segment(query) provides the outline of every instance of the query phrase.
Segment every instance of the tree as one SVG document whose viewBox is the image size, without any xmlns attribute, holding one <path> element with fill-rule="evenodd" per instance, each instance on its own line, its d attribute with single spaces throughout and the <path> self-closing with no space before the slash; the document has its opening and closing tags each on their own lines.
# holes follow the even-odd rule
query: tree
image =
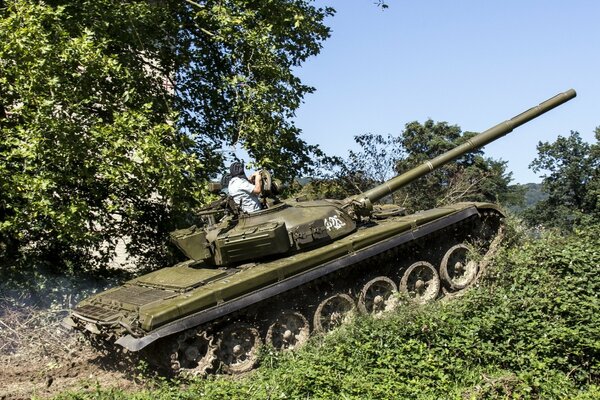
<svg viewBox="0 0 600 400">
<path fill-rule="evenodd" d="M 579 133 L 572 131 L 568 137 L 559 136 L 555 143 L 541 142 L 537 145 L 538 157 L 531 163 L 530 167 L 535 173 L 544 172 L 542 184 L 542 189 L 548 195 L 547 199 L 541 201 L 533 208 L 525 212 L 525 217 L 529 224 L 556 227 L 568 230 L 577 224 L 593 221 L 600 221 L 600 143 L 600 127 L 595 129 L 596 144 L 589 144 L 583 141 Z"/>
<path fill-rule="evenodd" d="M 316 146 L 310 146 L 298 137 L 299 131 L 290 120 L 305 95 L 315 89 L 302 84 L 292 71 L 309 57 L 319 53 L 322 41 L 329 37 L 329 29 L 323 23 L 324 18 L 333 14 L 332 8 L 317 9 L 304 0 L 284 0 L 258 1 L 236 0 L 216 1 L 188 1 L 186 6 L 177 1 L 169 2 L 183 27 L 177 32 L 178 38 L 176 52 L 181 62 L 177 66 L 177 103 L 183 126 L 195 137 L 199 147 L 206 148 L 204 156 L 209 158 L 219 146 L 241 144 L 257 165 L 274 170 L 277 175 L 291 180 L 301 172 L 308 172 L 314 157 L 323 155 Z"/>
<path fill-rule="evenodd" d="M 399 138 L 388 134 L 386 137 L 369 133 L 355 136 L 354 140 L 361 148 L 360 152 L 349 151 L 348 157 L 343 166 L 342 174 L 352 177 L 353 176 L 362 178 L 355 183 L 355 187 L 361 191 L 367 190 L 373 186 L 381 183 L 392 178 L 395 174 L 394 168 L 396 164 L 402 157 L 402 148 Z"/>
<path fill-rule="evenodd" d="M 272 168 L 281 176 L 292 176 L 310 168 L 312 154 L 321 152 L 298 138 L 299 131 L 289 120 L 305 94 L 313 91 L 294 76 L 291 69 L 319 51 L 330 30 L 322 22 L 333 10 L 316 8 L 301 0 L 276 0 L 261 2 L 241 0 L 197 1 L 139 1 L 117 2 L 105 0 L 63 1 L 8 0 L 0 2 L 0 238 L 6 252 L 26 251 L 43 257 L 59 267 L 67 262 L 76 269 L 89 264 L 105 265 L 120 237 L 127 236 L 129 251 L 151 264 L 159 261 L 164 249 L 164 236 L 187 212 L 207 198 L 202 184 L 222 167 L 222 147 L 239 143 L 261 165 Z"/>
<path fill-rule="evenodd" d="M 509 186 L 512 173 L 506 171 L 506 162 L 484 157 L 483 149 L 479 149 L 464 155 L 452 162 L 413 182 L 397 193 L 405 207 L 412 209 L 424 209 L 459 201 L 489 201 L 503 204 L 517 201 L 523 195 L 513 192 Z M 442 122 L 436 123 L 430 119 L 423 123 L 413 122 L 406 124 L 405 129 L 401 135 L 400 142 L 407 156 L 399 161 L 396 166 L 397 173 L 402 173 L 423 163 L 463 143 L 477 134 L 470 132 L 461 132 L 460 127 Z"/>
<path fill-rule="evenodd" d="M 460 128 L 443 122 L 435 123 L 431 119 L 422 124 L 415 122 L 408 123 L 399 136 L 367 134 L 355 136 L 355 141 L 362 147 L 358 152 L 350 151 L 347 159 L 333 158 L 324 169 L 325 173 L 302 190 L 309 198 L 322 197 L 342 198 L 362 192 L 411 169 L 459 145 L 475 135 L 475 133 L 462 133 Z M 523 199 L 524 191 L 521 187 L 509 186 L 512 174 L 506 172 L 506 162 L 483 157 L 483 149 L 469 153 L 433 172 L 420 178 L 394 193 L 391 200 L 412 210 L 426 209 L 458 201 L 485 201 L 498 202 L 507 205 L 520 203 Z"/>
</svg>

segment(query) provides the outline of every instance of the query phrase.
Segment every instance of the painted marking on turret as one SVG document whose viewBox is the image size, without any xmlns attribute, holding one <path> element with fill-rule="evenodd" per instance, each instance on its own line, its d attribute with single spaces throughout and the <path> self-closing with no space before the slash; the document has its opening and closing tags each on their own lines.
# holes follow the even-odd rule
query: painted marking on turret
<svg viewBox="0 0 600 400">
<path fill-rule="evenodd" d="M 338 230 L 346 226 L 346 223 L 339 218 L 339 216 L 335 215 L 324 219 L 324 225 L 328 231 L 334 230 Z"/>
</svg>

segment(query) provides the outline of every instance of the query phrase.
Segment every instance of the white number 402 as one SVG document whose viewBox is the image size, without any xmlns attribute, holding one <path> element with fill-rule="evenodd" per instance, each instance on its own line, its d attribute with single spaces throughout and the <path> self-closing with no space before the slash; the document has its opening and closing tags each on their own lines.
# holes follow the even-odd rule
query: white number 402
<svg viewBox="0 0 600 400">
<path fill-rule="evenodd" d="M 340 229 L 346 225 L 344 221 L 343 221 L 336 215 L 337 216 L 332 216 L 324 219 L 324 224 L 327 230 L 327 231 L 336 230 Z"/>
</svg>

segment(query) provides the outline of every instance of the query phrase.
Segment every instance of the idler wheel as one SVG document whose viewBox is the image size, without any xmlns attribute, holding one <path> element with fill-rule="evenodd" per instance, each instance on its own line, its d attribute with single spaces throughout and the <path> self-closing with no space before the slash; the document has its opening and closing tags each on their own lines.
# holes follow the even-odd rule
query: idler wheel
<svg viewBox="0 0 600 400">
<path fill-rule="evenodd" d="M 479 267 L 478 262 L 469 258 L 470 251 L 469 247 L 463 244 L 458 244 L 449 249 L 444 256 L 440 265 L 440 275 L 444 282 L 453 290 L 460 290 L 465 288 L 473 283 L 477 275 Z"/>
<path fill-rule="evenodd" d="M 266 337 L 266 343 L 271 345 L 278 350 L 292 350 L 301 347 L 308 340 L 310 333 L 310 329 L 308 321 L 301 313 L 292 311 L 284 311 L 277 317 L 276 321 L 269 326 Z"/>
<path fill-rule="evenodd" d="M 435 268 L 429 262 L 421 261 L 413 264 L 406 270 L 400 282 L 400 292 L 406 295 L 412 301 L 421 304 L 434 300 L 437 296 L 439 292 L 441 284 L 439 276 Z"/>
<path fill-rule="evenodd" d="M 398 292 L 396 284 L 390 279 L 381 275 L 371 280 L 364 285 L 361 291 L 358 301 L 358 309 L 364 314 L 379 314 L 386 311 L 392 310 L 396 304 L 396 299 L 394 294 Z"/>
<path fill-rule="evenodd" d="M 250 370 L 255 366 L 258 356 L 258 351 L 262 343 L 258 330 L 248 324 L 237 322 L 226 327 L 221 333 L 221 341 L 218 353 L 223 371 L 228 373 L 235 374 L 245 372 Z"/>
<path fill-rule="evenodd" d="M 322 301 L 315 312 L 314 319 L 313 321 L 315 330 L 321 332 L 328 332 L 332 330 L 350 319 L 355 309 L 355 305 L 353 300 L 348 294 L 336 294 Z"/>
<path fill-rule="evenodd" d="M 204 331 L 198 331 L 194 328 L 184 332 L 177 337 L 173 350 L 170 355 L 171 367 L 174 373 L 184 376 L 205 376 L 213 366 L 216 356 L 217 345 L 213 336 Z"/>
</svg>

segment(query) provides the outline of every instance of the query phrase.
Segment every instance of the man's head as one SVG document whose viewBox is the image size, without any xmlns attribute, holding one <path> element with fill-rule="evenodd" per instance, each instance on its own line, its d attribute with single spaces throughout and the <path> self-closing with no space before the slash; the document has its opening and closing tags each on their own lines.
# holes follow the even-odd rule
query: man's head
<svg viewBox="0 0 600 400">
<path fill-rule="evenodd" d="M 244 167 L 242 163 L 240 162 L 235 162 L 230 165 L 230 176 L 233 177 L 245 177 Z"/>
</svg>

